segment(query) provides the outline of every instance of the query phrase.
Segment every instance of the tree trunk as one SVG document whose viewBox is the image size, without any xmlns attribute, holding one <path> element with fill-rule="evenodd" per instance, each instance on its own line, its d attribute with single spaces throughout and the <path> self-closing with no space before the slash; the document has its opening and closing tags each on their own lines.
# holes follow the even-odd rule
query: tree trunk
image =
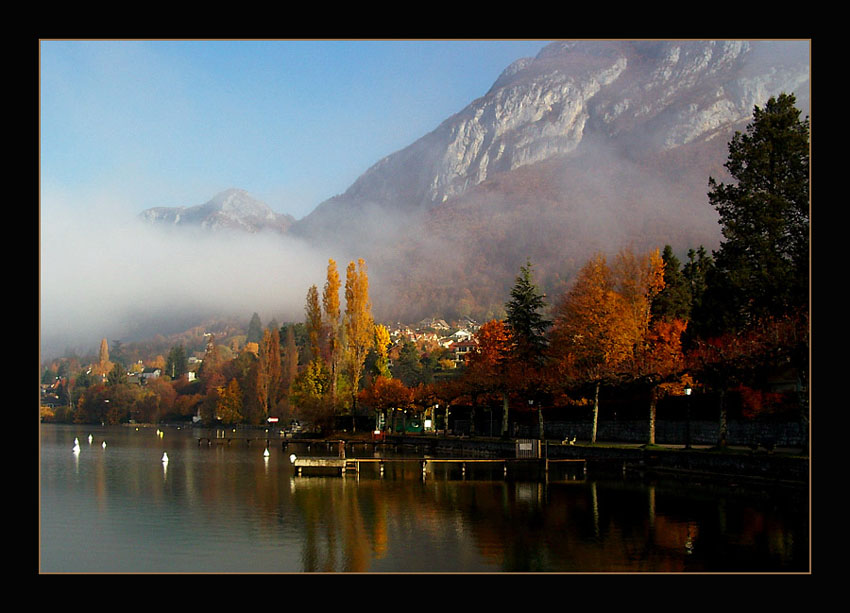
<svg viewBox="0 0 850 613">
<path fill-rule="evenodd" d="M 725 448 L 727 444 L 727 436 L 728 428 L 727 413 L 725 399 L 725 389 L 720 391 L 719 402 L 719 424 L 718 441 L 717 446 L 721 448 Z"/>
<path fill-rule="evenodd" d="M 508 433 L 509 421 L 509 415 L 508 398 L 507 393 L 503 392 L 502 396 L 503 404 L 502 428 L 501 434 L 503 438 L 507 437 Z"/>
<path fill-rule="evenodd" d="M 542 411 L 542 407 L 538 406 L 538 414 L 539 436 L 539 440 L 544 440 L 544 423 Z"/>
<path fill-rule="evenodd" d="M 593 417 L 592 429 L 591 438 L 591 443 L 596 443 L 598 420 L 598 400 L 599 396 L 600 382 L 596 381 L 594 398 Z"/>
<path fill-rule="evenodd" d="M 649 429 L 649 438 L 648 445 L 655 445 L 656 422 L 657 395 L 655 386 L 650 390 L 650 406 Z"/>
</svg>

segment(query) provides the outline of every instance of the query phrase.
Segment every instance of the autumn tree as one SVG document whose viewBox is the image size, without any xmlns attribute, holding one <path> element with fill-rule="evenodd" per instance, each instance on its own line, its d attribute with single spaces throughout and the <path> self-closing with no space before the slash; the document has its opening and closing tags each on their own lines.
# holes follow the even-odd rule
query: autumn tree
<svg viewBox="0 0 850 613">
<path fill-rule="evenodd" d="M 388 351 L 391 341 L 389 330 L 383 324 L 376 324 L 374 328 L 375 333 L 374 348 L 376 356 L 375 361 L 375 371 L 377 375 L 389 378 L 391 377 L 389 366 L 389 362 Z"/>
<path fill-rule="evenodd" d="M 112 369 L 114 364 L 110 361 L 109 354 L 108 343 L 106 338 L 103 338 L 100 345 L 99 352 L 98 362 L 93 366 L 92 371 L 93 373 L 106 376 Z"/>
<path fill-rule="evenodd" d="M 597 254 L 582 267 L 572 287 L 555 305 L 553 329 L 551 335 L 553 351 L 557 361 L 555 366 L 568 386 L 586 382 L 591 384 L 593 389 L 593 419 L 591 442 L 596 442 L 599 407 L 599 391 L 603 382 L 615 380 L 620 367 L 631 357 L 634 342 L 633 313 L 619 292 L 614 275 L 603 254 Z"/>
<path fill-rule="evenodd" d="M 510 331 L 503 320 L 491 320 L 482 325 L 475 335 L 477 346 L 467 357 L 462 381 L 465 387 L 474 398 L 480 395 L 494 394 L 502 399 L 502 423 L 501 430 L 502 436 L 506 436 L 508 432 L 509 408 L 509 396 L 510 387 L 508 379 L 510 372 L 510 363 L 509 358 L 513 345 Z"/>
<path fill-rule="evenodd" d="M 320 306 L 318 292 L 316 285 L 313 285 L 308 289 L 305 310 L 305 323 L 307 327 L 311 360 L 322 360 L 320 345 L 323 332 L 321 307 Z"/>
<path fill-rule="evenodd" d="M 332 425 L 334 415 L 333 410 L 328 401 L 328 392 L 330 385 L 330 374 L 326 364 L 321 361 L 311 360 L 296 377 L 291 386 L 290 395 L 291 402 L 297 409 L 297 417 L 310 422 L 322 428 Z"/>
<path fill-rule="evenodd" d="M 664 289 L 664 263 L 657 249 L 644 254 L 637 254 L 631 249 L 622 249 L 617 253 L 612 270 L 616 291 L 620 296 L 625 309 L 626 325 L 625 330 L 633 349 L 633 355 L 641 355 L 652 317 L 652 306 L 656 296 Z"/>
<path fill-rule="evenodd" d="M 280 393 L 278 401 L 281 403 L 283 413 L 288 417 L 291 411 L 290 396 L 290 389 L 298 374 L 298 351 L 295 339 L 294 325 L 286 325 L 285 340 L 282 357 Z"/>
<path fill-rule="evenodd" d="M 353 261 L 349 263 L 346 273 L 345 291 L 346 305 L 344 320 L 344 327 L 347 346 L 348 364 L 351 376 L 352 394 L 352 404 L 351 408 L 353 424 L 356 430 L 356 402 L 360 379 L 367 354 L 374 344 L 374 324 L 371 312 L 371 304 L 369 296 L 369 286 L 366 266 L 363 259 L 359 259 L 356 268 Z"/>
<path fill-rule="evenodd" d="M 730 332 L 707 339 L 698 339 L 685 355 L 686 364 L 705 385 L 717 395 L 719 422 L 718 447 L 725 447 L 727 443 L 728 425 L 727 398 L 729 390 L 742 386 L 766 385 L 767 378 L 778 370 L 789 368 L 798 374 L 800 392 L 798 402 L 800 418 L 806 441 L 808 432 L 808 405 L 806 401 L 806 391 L 808 387 L 809 345 L 808 317 L 804 314 L 789 314 L 781 317 L 760 319 L 754 324 L 741 331 Z"/>
<path fill-rule="evenodd" d="M 277 415 L 278 405 L 281 394 L 283 375 L 279 329 L 275 326 L 266 330 L 264 334 L 263 344 L 260 355 L 260 359 L 266 379 L 266 398 L 267 416 L 271 414 Z"/>
<path fill-rule="evenodd" d="M 338 379 L 342 362 L 343 349 L 342 336 L 340 328 L 340 298 L 339 294 L 341 283 L 336 263 L 333 259 L 329 259 L 326 276 L 326 281 L 323 292 L 322 301 L 327 338 L 331 379 L 330 393 L 333 410 L 337 410 L 338 384 Z"/>
<path fill-rule="evenodd" d="M 373 380 L 372 385 L 358 392 L 358 399 L 360 403 L 373 409 L 378 414 L 382 414 L 386 424 L 387 412 L 397 409 L 406 409 L 413 403 L 413 391 L 403 384 L 400 380 L 379 375 Z"/>
<path fill-rule="evenodd" d="M 225 424 L 234 424 L 238 423 L 242 420 L 243 398 L 243 394 L 238 382 L 234 377 L 227 383 L 226 387 L 219 389 L 219 395 L 216 415 Z"/>
<path fill-rule="evenodd" d="M 208 383 L 211 378 L 213 373 L 218 372 L 222 365 L 223 361 L 221 354 L 216 344 L 216 340 L 214 335 L 210 334 L 208 338 L 203 359 L 198 371 L 198 377 L 204 392 L 207 392 Z"/>
</svg>

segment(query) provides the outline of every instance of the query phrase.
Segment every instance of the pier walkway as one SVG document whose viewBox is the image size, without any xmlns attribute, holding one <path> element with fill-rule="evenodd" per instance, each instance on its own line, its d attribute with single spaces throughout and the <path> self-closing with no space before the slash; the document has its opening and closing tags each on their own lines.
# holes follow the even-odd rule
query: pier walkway
<svg viewBox="0 0 850 613">
<path fill-rule="evenodd" d="M 437 465 L 460 464 L 462 475 L 466 475 L 467 467 L 484 464 L 494 465 L 501 465 L 503 475 L 508 476 L 510 466 L 512 471 L 519 467 L 532 467 L 542 470 L 548 475 L 551 466 L 557 464 L 580 464 L 586 473 L 586 462 L 582 459 L 555 459 L 543 458 L 539 459 L 511 458 L 379 458 L 294 457 L 293 462 L 297 476 L 302 476 L 306 470 L 317 469 L 334 469 L 340 476 L 352 472 L 359 474 L 363 465 L 373 466 L 377 465 L 380 475 L 384 474 L 385 466 L 390 464 L 411 463 L 416 463 L 420 465 L 423 477 L 427 474 L 428 470 Z"/>
</svg>

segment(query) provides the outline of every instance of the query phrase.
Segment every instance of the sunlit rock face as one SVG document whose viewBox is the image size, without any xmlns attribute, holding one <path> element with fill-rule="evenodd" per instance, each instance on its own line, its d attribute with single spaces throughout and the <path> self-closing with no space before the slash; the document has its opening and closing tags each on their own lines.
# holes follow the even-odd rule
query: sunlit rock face
<svg viewBox="0 0 850 613">
<path fill-rule="evenodd" d="M 726 135 L 752 116 L 753 107 L 782 92 L 796 92 L 803 107 L 808 106 L 808 60 L 779 57 L 785 51 L 775 43 L 754 41 L 575 41 L 552 43 L 533 58 L 520 59 L 506 68 L 487 94 L 441 124 L 437 129 L 398 153 L 386 157 L 366 172 L 338 201 L 384 203 L 407 207 L 429 207 L 460 195 L 499 172 L 504 172 L 562 155 L 577 154 L 585 142 L 616 144 L 628 151 L 638 147 L 649 152 L 669 150 L 694 142 Z"/>
</svg>

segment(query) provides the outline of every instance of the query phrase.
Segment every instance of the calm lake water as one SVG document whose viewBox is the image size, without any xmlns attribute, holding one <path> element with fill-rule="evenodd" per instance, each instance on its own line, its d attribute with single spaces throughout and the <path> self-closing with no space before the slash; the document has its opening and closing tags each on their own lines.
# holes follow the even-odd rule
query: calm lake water
<svg viewBox="0 0 850 613">
<path fill-rule="evenodd" d="M 360 476 L 295 476 L 289 454 L 328 456 L 328 448 L 272 445 L 267 459 L 264 444 L 198 445 L 198 438 L 211 432 L 168 427 L 160 437 L 155 428 L 41 425 L 40 433 L 40 573 L 112 573 L 491 572 L 809 572 L 808 493 L 655 482 L 583 473 L 580 468 L 565 468 L 547 482 L 521 476 L 502 478 L 501 469 L 482 468 L 468 471 L 439 467 L 424 477 L 417 462 L 387 468 L 384 475 L 363 469 Z M 370 457 L 373 450 L 363 445 L 347 455 Z M 71 451 L 77 437 L 81 450 Z"/>
</svg>

